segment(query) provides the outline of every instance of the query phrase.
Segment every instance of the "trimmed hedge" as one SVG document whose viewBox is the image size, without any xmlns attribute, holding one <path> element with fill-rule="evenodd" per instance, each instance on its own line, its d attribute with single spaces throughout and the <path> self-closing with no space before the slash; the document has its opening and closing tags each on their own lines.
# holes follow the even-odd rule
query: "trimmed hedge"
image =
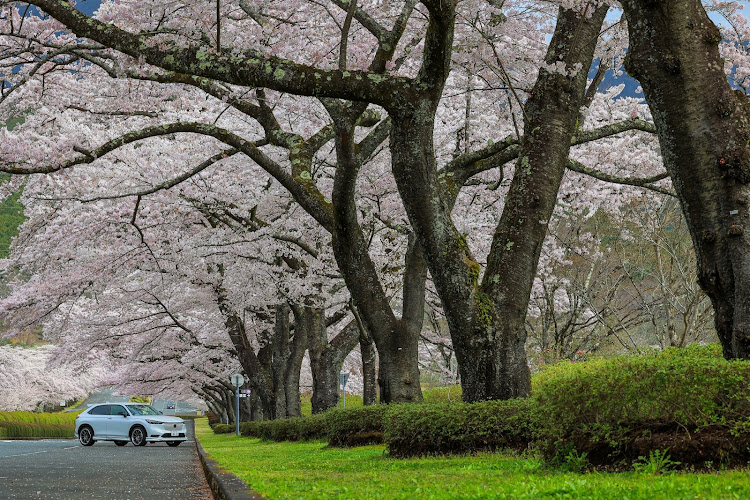
<svg viewBox="0 0 750 500">
<path fill-rule="evenodd" d="M 11 422 L 34 423 L 48 424 L 67 425 L 75 425 L 76 416 L 81 412 L 69 412 L 43 413 L 24 411 L 0 411 L 0 422 Z"/>
<path fill-rule="evenodd" d="M 374 405 L 348 409 L 332 409 L 325 413 L 329 432 L 328 438 L 330 446 L 340 447 L 351 446 L 358 446 L 367 444 L 382 443 L 384 432 L 384 416 L 389 409 L 389 405 Z"/>
<path fill-rule="evenodd" d="M 464 453 L 480 451 L 493 451 L 503 448 L 509 448 L 521 450 L 527 448 L 532 438 L 532 412 L 533 404 L 530 399 L 518 399 L 507 401 L 492 401 L 472 404 L 456 403 L 446 405 L 426 404 L 394 405 L 388 412 L 385 419 L 385 441 L 392 456 L 405 457 L 431 454 Z"/>
<path fill-rule="evenodd" d="M 593 464 L 608 464 L 622 460 L 626 462 L 648 455 L 649 449 L 664 449 L 668 447 L 673 460 L 695 464 L 714 461 L 724 463 L 741 463 L 750 459 L 750 361 L 724 361 L 719 346 L 712 345 L 666 350 L 662 352 L 556 365 L 544 371 L 534 379 L 533 396 L 537 435 L 536 444 L 548 458 L 553 458 L 573 449 L 586 453 Z"/>
<path fill-rule="evenodd" d="M 260 439 L 275 441 L 301 441 L 325 439 L 328 437 L 328 433 L 329 425 L 327 420 L 328 414 L 323 413 L 310 416 L 262 421 L 246 426 L 245 431 L 248 435 L 256 434 Z"/>
<path fill-rule="evenodd" d="M 0 428 L 4 433 L 5 437 L 12 438 L 38 437 L 57 438 L 70 438 L 74 437 L 74 431 L 75 427 L 73 425 L 55 424 L 28 423 L 24 422 L 10 422 L 4 421 L 0 423 Z"/>
<path fill-rule="evenodd" d="M 234 425 L 224 424 L 218 423 L 214 425 L 213 424 L 212 430 L 217 434 L 232 433 L 236 431 L 236 426 Z M 243 425 L 242 422 L 241 425 Z"/>
<path fill-rule="evenodd" d="M 4 438 L 7 437 L 7 431 L 5 428 L 1 427 L 0 428 L 0 438 Z"/>
<path fill-rule="evenodd" d="M 533 396 L 527 399 L 469 404 L 454 402 L 388 405 L 334 409 L 316 416 L 241 424 L 241 434 L 271 440 L 303 440 L 328 438 L 331 446 L 354 446 L 385 441 L 391 454 L 400 457 L 430 454 L 465 453 L 502 448 L 522 449 L 531 446 L 539 449 L 549 461 L 564 462 L 570 456 L 585 458 L 590 464 L 623 467 L 654 450 L 668 450 L 672 460 L 682 462 L 683 466 L 708 467 L 710 463 L 732 466 L 750 463 L 750 361 L 724 361 L 719 347 L 715 345 L 588 361 L 576 363 L 563 362 L 546 368 L 532 379 Z M 432 400 L 450 401 L 455 392 L 455 388 L 430 394 Z M 217 425 L 214 432 L 233 432 L 234 427 Z"/>
</svg>

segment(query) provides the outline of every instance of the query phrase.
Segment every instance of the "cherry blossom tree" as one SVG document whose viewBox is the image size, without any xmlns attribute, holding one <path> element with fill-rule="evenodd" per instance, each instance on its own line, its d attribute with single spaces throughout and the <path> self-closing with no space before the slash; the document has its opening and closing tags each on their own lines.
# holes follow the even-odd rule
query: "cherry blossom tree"
<svg viewBox="0 0 750 500">
<path fill-rule="evenodd" d="M 70 401 L 85 397 L 101 383 L 107 371 L 108 365 L 95 353 L 75 366 L 56 365 L 54 357 L 54 346 L 46 345 L 31 347 L 23 347 L 7 345 L 0 345 L 0 369 L 3 375 L 0 379 L 0 409 L 7 411 L 25 410 L 30 411 L 46 406 L 58 406 L 61 401 Z"/>
<path fill-rule="evenodd" d="M 565 169 L 572 168 L 597 176 L 596 169 L 568 160 L 572 146 L 632 129 L 653 130 L 649 124 L 634 118 L 600 127 L 582 127 L 581 108 L 591 102 L 599 81 L 586 85 L 607 8 L 588 5 L 556 9 L 543 6 L 529 15 L 525 3 L 421 2 L 332 2 L 333 11 L 313 2 L 226 3 L 217 18 L 211 2 L 187 1 L 180 8 L 148 2 L 106 2 L 92 20 L 66 2 L 42 0 L 31 3 L 52 17 L 13 4 L 3 13 L 4 58 L 21 69 L 5 78 L 2 112 L 9 116 L 33 110 L 22 127 L 5 137 L 1 148 L 5 171 L 17 174 L 53 173 L 39 184 L 39 193 L 72 176 L 82 192 L 71 200 L 99 203 L 102 210 L 117 211 L 121 226 L 129 219 L 129 248 L 136 237 L 138 258 L 159 263 L 142 227 L 145 218 L 156 228 L 166 209 L 145 198 L 189 182 L 200 192 L 200 174 L 218 164 L 233 172 L 217 180 L 216 190 L 241 220 L 252 220 L 255 191 L 264 185 L 238 158 L 249 158 L 286 189 L 303 210 L 332 236 L 333 253 L 356 309 L 379 350 L 381 401 L 420 401 L 417 354 L 424 309 L 424 287 L 427 266 L 442 302 L 467 401 L 526 395 L 529 389 L 524 322 L 534 274 Z M 360 170 L 388 137 L 388 151 L 384 153 L 408 219 L 397 222 L 406 245 L 399 318 L 369 248 L 356 196 Z M 463 186 L 510 162 L 516 163 L 501 216 L 475 240 L 461 233 L 453 213 Z M 313 168 L 324 144 L 335 142 L 335 174 Z M 50 297 L 85 291 L 66 279 L 38 287 Z M 494 93 L 499 112 L 473 114 L 487 93 L 474 91 L 478 81 Z M 500 134 L 478 139 L 472 122 L 480 118 L 494 127 Z M 207 284 L 222 273 L 210 273 L 197 255 L 194 272 Z M 474 241 L 487 241 L 486 260 L 475 257 Z M 179 252 L 195 253 L 195 244 L 184 239 Z M 88 189 L 92 184 L 109 192 L 99 198 Z M 468 89 L 457 106 L 454 88 Z M 523 39 L 528 50 L 519 52 L 515 39 Z M 556 20 L 549 48 L 544 40 Z M 379 221 L 390 229 L 394 222 L 381 216 Z M 640 179 L 640 184 L 656 183 L 660 178 Z M 247 287 L 222 287 L 248 294 Z M 455 63 L 464 71 L 450 76 Z M 91 261 L 90 272 L 104 273 Z M 437 118 L 449 125 L 440 131 Z M 599 54 L 613 49 L 604 43 Z M 52 240 L 69 236 L 50 233 Z"/>
</svg>

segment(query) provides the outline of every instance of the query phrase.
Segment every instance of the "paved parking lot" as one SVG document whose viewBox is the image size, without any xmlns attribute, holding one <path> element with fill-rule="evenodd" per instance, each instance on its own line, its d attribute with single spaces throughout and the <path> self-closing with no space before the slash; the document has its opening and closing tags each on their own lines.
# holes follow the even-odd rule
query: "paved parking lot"
<svg viewBox="0 0 750 500">
<path fill-rule="evenodd" d="M 12 499 L 41 498 L 67 499 L 80 498 L 135 499 L 208 499 L 212 498 L 195 450 L 193 433 L 189 432 L 190 439 L 174 449 L 162 442 L 137 448 L 130 444 L 120 448 L 111 442 L 98 442 L 90 447 L 84 447 L 74 440 L 8 441 L 0 441 L 0 497 Z"/>
</svg>

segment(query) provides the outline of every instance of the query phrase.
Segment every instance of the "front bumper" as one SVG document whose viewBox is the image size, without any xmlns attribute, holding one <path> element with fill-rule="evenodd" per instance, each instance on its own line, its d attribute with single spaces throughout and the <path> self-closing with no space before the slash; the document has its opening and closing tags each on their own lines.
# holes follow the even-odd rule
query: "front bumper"
<svg viewBox="0 0 750 500">
<path fill-rule="evenodd" d="M 180 424 L 167 423 L 163 424 L 150 424 L 147 429 L 147 442 L 185 441 L 187 440 L 186 433 L 186 427 L 184 423 Z"/>
</svg>

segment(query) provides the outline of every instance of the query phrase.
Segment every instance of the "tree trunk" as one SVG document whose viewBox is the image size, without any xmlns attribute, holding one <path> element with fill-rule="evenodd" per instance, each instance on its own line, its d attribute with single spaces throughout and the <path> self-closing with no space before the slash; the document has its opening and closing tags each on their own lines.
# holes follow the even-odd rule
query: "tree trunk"
<svg viewBox="0 0 750 500">
<path fill-rule="evenodd" d="M 371 337 L 364 328 L 360 328 L 359 342 L 362 361 L 363 385 L 363 406 L 373 405 L 377 403 L 377 372 L 376 368 L 377 358 L 377 354 L 374 343 Z"/>
<path fill-rule="evenodd" d="M 327 337 L 324 310 L 310 307 L 303 307 L 302 314 L 308 335 L 309 355 L 313 380 L 312 413 L 315 414 L 323 412 L 330 408 L 337 406 L 339 395 L 338 391 L 340 370 L 344 360 L 356 345 L 358 338 L 356 326 L 351 322 L 329 343 Z"/>
<path fill-rule="evenodd" d="M 682 206 L 696 252 L 699 282 L 710 298 L 714 308 L 716 329 L 726 358 L 750 359 L 750 190 L 750 132 L 747 95 L 740 91 L 733 91 L 724 72 L 724 62 L 719 53 L 720 32 L 708 17 L 700 1 L 694 0 L 656 2 L 640 0 L 626 0 L 622 2 L 628 25 L 630 46 L 626 62 L 627 72 L 640 81 L 657 127 L 663 160 Z"/>
<path fill-rule="evenodd" d="M 274 399 L 274 418 L 285 418 L 287 415 L 285 383 L 286 375 L 287 362 L 290 356 L 290 348 L 289 344 L 290 336 L 290 324 L 289 319 L 290 309 L 286 302 L 275 306 L 275 317 L 274 332 L 272 342 L 272 351 L 271 368 Z"/>
<path fill-rule="evenodd" d="M 286 406 L 286 417 L 297 417 L 301 416 L 300 384 L 300 373 L 305 351 L 307 348 L 307 333 L 303 327 L 300 320 L 298 307 L 292 307 L 295 320 L 295 328 L 290 353 L 286 363 L 284 384 L 285 388 Z"/>
<path fill-rule="evenodd" d="M 363 323 L 372 335 L 379 353 L 380 363 L 379 379 L 381 403 L 404 402 L 419 402 L 423 400 L 419 381 L 418 344 L 423 318 L 426 271 L 424 260 L 418 245 L 410 244 L 407 252 L 404 276 L 404 294 L 402 319 L 396 318 L 379 280 L 375 266 L 368 252 L 368 245 L 358 221 L 355 199 L 356 181 L 361 162 L 356 153 L 357 145 L 354 139 L 354 125 L 363 108 L 349 108 L 329 102 L 325 105 L 334 121 L 336 136 L 337 171 L 335 176 L 332 197 L 334 212 L 333 251 L 339 268 L 343 274 L 354 304 L 361 315 Z"/>
<path fill-rule="evenodd" d="M 580 64 L 581 68 L 568 77 L 542 69 L 530 98 L 525 105 L 525 135 L 521 154 L 501 218 L 495 233 L 483 281 L 479 284 L 480 267 L 469 250 L 464 238 L 453 225 L 450 214 L 459 187 L 466 179 L 438 179 L 432 142 L 432 125 L 439 94 L 417 101 L 411 110 L 398 110 L 392 114 L 394 122 L 391 137 L 393 171 L 410 220 L 424 249 L 430 271 L 445 310 L 457 359 L 465 402 L 528 396 L 530 392 L 530 377 L 525 354 L 525 315 L 541 248 L 567 162 L 571 139 L 575 132 L 579 110 L 584 101 L 587 71 L 591 64 L 600 28 L 607 9 L 602 6 L 589 18 L 561 8 L 546 60 L 550 65 L 563 60 L 568 71 Z M 434 33 L 433 50 L 439 50 L 439 33 Z"/>
<path fill-rule="evenodd" d="M 220 311 L 224 317 L 225 325 L 246 379 L 246 382 L 257 396 L 263 408 L 263 414 L 274 419 L 275 411 L 274 395 L 270 388 L 264 367 L 255 352 L 247 337 L 244 324 L 241 317 L 236 313 L 227 299 L 225 291 L 218 286 L 215 290 Z"/>
</svg>

